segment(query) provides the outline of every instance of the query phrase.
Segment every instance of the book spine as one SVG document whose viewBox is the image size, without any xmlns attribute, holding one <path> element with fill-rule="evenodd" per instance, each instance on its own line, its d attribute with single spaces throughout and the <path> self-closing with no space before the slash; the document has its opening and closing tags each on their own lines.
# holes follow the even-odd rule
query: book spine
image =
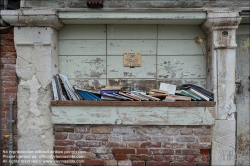
<svg viewBox="0 0 250 166">
<path fill-rule="evenodd" d="M 59 100 L 57 89 L 55 81 L 55 79 L 53 76 L 52 81 L 52 87 L 54 96 L 54 100 Z"/>
</svg>

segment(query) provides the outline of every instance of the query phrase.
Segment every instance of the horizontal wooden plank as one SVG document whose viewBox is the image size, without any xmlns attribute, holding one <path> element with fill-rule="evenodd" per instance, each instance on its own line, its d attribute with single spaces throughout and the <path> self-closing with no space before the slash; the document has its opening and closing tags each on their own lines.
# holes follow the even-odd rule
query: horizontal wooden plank
<svg viewBox="0 0 250 166">
<path fill-rule="evenodd" d="M 65 25 L 60 29 L 59 34 L 59 40 L 62 39 L 101 39 L 105 40 L 106 38 L 106 26 L 104 25 Z"/>
<path fill-rule="evenodd" d="M 106 79 L 96 78 L 75 78 L 73 79 L 69 79 L 69 81 L 71 85 L 75 85 L 79 88 L 89 90 L 95 91 L 99 92 L 100 89 L 105 87 L 107 84 L 107 83 Z"/>
<path fill-rule="evenodd" d="M 59 40 L 59 56 L 62 55 L 106 55 L 106 40 Z"/>
<path fill-rule="evenodd" d="M 157 39 L 157 25 L 107 25 L 107 39 Z"/>
<path fill-rule="evenodd" d="M 159 40 L 158 43 L 158 55 L 203 55 L 203 52 L 206 53 L 206 50 L 202 50 L 199 44 L 194 41 L 196 40 Z"/>
<path fill-rule="evenodd" d="M 202 56 L 158 56 L 157 60 L 157 64 L 158 72 L 157 70 L 158 77 L 159 79 L 166 78 L 206 78 L 206 67 L 205 58 Z"/>
<path fill-rule="evenodd" d="M 59 56 L 59 73 L 61 73 L 65 75 L 69 78 L 97 78 L 95 79 L 102 78 L 106 78 L 106 56 Z"/>
<path fill-rule="evenodd" d="M 110 55 L 122 55 L 126 52 L 139 52 L 143 54 L 141 55 L 156 55 L 156 48 L 157 40 L 107 40 L 107 54 Z"/>
<path fill-rule="evenodd" d="M 206 38 L 206 36 L 204 32 L 199 25 L 159 25 L 158 28 L 158 39 L 189 39 L 193 40 L 196 38 L 194 37 L 199 37 Z"/>
<path fill-rule="evenodd" d="M 142 107 L 140 106 L 149 107 L 214 107 L 216 104 L 216 102 L 212 101 L 180 101 L 172 102 L 154 101 L 86 101 L 82 100 L 78 101 L 71 101 L 67 100 L 69 101 L 51 101 L 51 106 L 125 106 Z"/>
<path fill-rule="evenodd" d="M 129 106 L 126 105 L 127 102 L 117 102 L 116 105 L 104 105 L 99 102 L 95 102 L 101 105 L 91 106 L 86 105 L 82 106 L 52 106 L 52 123 L 57 124 L 99 124 L 132 125 L 213 125 L 215 120 L 214 115 L 215 115 L 215 111 L 214 107 L 201 107 L 203 106 L 195 107 L 177 107 L 172 103 L 173 107 L 169 106 L 160 106 L 156 104 L 148 104 L 151 106 L 145 106 L 145 104 L 140 106 L 131 106 L 131 101 Z M 165 102 L 152 102 L 155 103 L 167 103 Z M 146 103 L 144 102 L 134 102 L 137 103 Z M 113 102 L 104 102 L 107 103 L 115 103 Z"/>
<path fill-rule="evenodd" d="M 124 67 L 123 60 L 123 56 L 107 56 L 107 76 L 108 80 L 110 78 L 156 78 L 156 56 L 142 56 L 142 66 L 140 67 L 136 67 L 132 68 L 128 67 Z"/>
</svg>

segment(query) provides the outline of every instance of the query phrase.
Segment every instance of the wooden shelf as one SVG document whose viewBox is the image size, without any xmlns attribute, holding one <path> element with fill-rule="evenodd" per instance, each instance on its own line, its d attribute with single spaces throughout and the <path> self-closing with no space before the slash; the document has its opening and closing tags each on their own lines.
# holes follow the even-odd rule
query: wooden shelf
<svg viewBox="0 0 250 166">
<path fill-rule="evenodd" d="M 82 101 L 51 101 L 51 106 L 130 106 L 137 107 L 135 106 L 154 107 L 214 107 L 216 104 L 216 102 L 212 101 L 179 101 L 173 102 L 155 101 L 86 101 L 80 100 Z"/>
</svg>

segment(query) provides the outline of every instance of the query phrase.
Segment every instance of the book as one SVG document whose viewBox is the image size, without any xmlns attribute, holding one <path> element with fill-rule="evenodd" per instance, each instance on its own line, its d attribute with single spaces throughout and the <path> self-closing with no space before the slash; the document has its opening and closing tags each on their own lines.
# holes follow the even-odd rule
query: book
<svg viewBox="0 0 250 166">
<path fill-rule="evenodd" d="M 61 74 L 59 74 L 60 77 L 62 81 L 64 87 L 67 93 L 70 98 L 70 99 L 75 101 L 79 100 L 75 95 L 73 91 L 73 89 L 72 89 L 67 77 Z"/>
<path fill-rule="evenodd" d="M 100 97 L 90 92 L 78 89 L 75 89 L 79 95 L 80 94 L 82 97 L 83 98 L 85 99 L 83 100 L 94 100 L 99 101 L 102 99 Z"/>
<path fill-rule="evenodd" d="M 165 94 L 169 94 L 167 91 L 155 89 L 152 89 L 148 92 L 155 93 L 160 93 Z"/>
<path fill-rule="evenodd" d="M 121 90 L 123 88 L 120 86 L 108 86 L 104 88 L 101 88 L 101 90 Z"/>
<path fill-rule="evenodd" d="M 176 85 L 164 83 L 160 83 L 160 87 L 159 90 L 167 91 L 169 94 L 175 94 L 176 89 Z"/>
<path fill-rule="evenodd" d="M 54 98 L 54 100 L 59 100 L 58 91 L 57 86 L 56 88 L 55 75 L 52 79 L 52 87 Z"/>
<path fill-rule="evenodd" d="M 211 90 L 210 92 L 209 90 L 197 85 L 191 84 L 182 84 L 183 87 L 190 87 L 194 88 L 203 94 L 204 94 L 210 97 L 211 100 L 214 100 L 214 94 Z"/>
<path fill-rule="evenodd" d="M 124 93 L 120 91 L 119 94 L 120 94 L 124 96 L 132 99 L 137 101 L 141 101 L 141 99 L 132 95 L 128 94 L 129 93 Z"/>
<path fill-rule="evenodd" d="M 182 94 L 186 96 L 190 97 L 195 100 L 202 101 L 204 100 L 200 97 L 186 91 L 187 90 L 182 90 L 181 89 L 180 94 Z"/>
<path fill-rule="evenodd" d="M 106 93 L 111 94 L 119 94 L 119 91 L 121 90 L 107 90 L 101 89 L 100 92 L 100 94 Z"/>
<path fill-rule="evenodd" d="M 64 87 L 61 79 L 59 75 L 60 74 L 56 74 L 56 84 L 58 85 L 59 93 L 59 99 L 64 100 L 69 100 L 70 99 Z"/>
<path fill-rule="evenodd" d="M 189 88 L 185 90 L 193 94 L 198 96 L 207 101 L 212 100 L 212 98 L 208 96 L 205 94 L 204 94 L 192 87 L 187 87 Z"/>
<path fill-rule="evenodd" d="M 173 95 L 169 95 L 171 96 L 167 96 L 161 101 L 191 101 L 191 97 L 183 96 Z"/>
</svg>

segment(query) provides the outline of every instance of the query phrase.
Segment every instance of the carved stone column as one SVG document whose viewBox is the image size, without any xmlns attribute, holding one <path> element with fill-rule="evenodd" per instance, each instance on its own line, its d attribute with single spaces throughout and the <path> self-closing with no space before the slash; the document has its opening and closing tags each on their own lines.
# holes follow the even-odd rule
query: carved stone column
<svg viewBox="0 0 250 166">
<path fill-rule="evenodd" d="M 236 91 L 235 83 L 236 49 L 237 45 L 235 40 L 236 36 L 236 30 L 241 20 L 238 12 L 224 12 L 208 12 L 207 20 L 203 23 L 202 27 L 207 34 L 208 45 L 207 46 L 207 84 L 209 89 L 215 93 L 216 109 L 216 120 L 215 125 L 213 129 L 212 148 L 212 165 L 235 165 L 235 140 L 236 126 L 234 114 L 236 112 L 235 95 L 235 89 Z"/>
<path fill-rule="evenodd" d="M 52 76 L 58 72 L 58 31 L 63 24 L 59 20 L 55 12 L 50 10 L 32 10 L 28 11 L 18 10 L 16 11 L 2 11 L 3 20 L 16 27 L 14 29 L 14 41 L 17 54 L 16 66 L 16 72 L 19 79 L 18 90 L 17 94 L 18 114 L 18 151 L 22 151 L 26 153 L 19 153 L 19 161 L 22 162 L 21 155 L 29 156 L 27 160 L 31 161 L 30 164 L 37 165 L 46 165 L 45 160 L 53 163 L 53 158 L 45 157 L 39 159 L 39 155 L 53 155 L 53 148 L 54 140 L 50 106 L 52 98 L 51 80 Z M 22 165 L 30 165 L 27 162 Z"/>
</svg>

